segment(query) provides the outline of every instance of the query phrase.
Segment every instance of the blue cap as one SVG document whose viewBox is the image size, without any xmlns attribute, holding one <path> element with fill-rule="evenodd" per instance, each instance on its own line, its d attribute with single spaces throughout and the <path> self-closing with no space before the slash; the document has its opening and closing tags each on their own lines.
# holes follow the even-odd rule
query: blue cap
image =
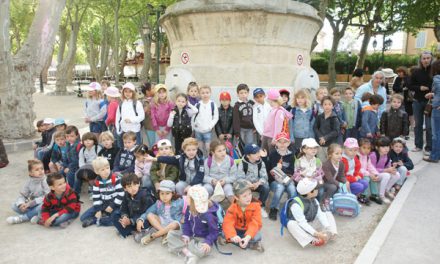
<svg viewBox="0 0 440 264">
<path fill-rule="evenodd" d="M 254 97 L 259 94 L 265 94 L 264 90 L 261 88 L 257 88 L 253 91 L 253 95 Z"/>
<path fill-rule="evenodd" d="M 254 144 L 247 144 L 244 148 L 244 155 L 255 154 L 259 152 L 261 148 L 258 145 Z"/>
<path fill-rule="evenodd" d="M 55 118 L 54 125 L 56 126 L 65 124 L 65 120 L 62 118 L 57 118 L 56 120 Z"/>
</svg>

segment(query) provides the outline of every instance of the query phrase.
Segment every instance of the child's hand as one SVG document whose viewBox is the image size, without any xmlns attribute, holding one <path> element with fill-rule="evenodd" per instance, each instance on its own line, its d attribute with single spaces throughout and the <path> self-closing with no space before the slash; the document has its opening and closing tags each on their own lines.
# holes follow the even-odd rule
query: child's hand
<svg viewBox="0 0 440 264">
<path fill-rule="evenodd" d="M 222 186 L 224 186 L 226 182 L 225 183 L 225 179 L 224 181 L 223 179 L 219 181 Z"/>
<path fill-rule="evenodd" d="M 181 238 L 185 245 L 189 245 L 188 244 L 190 240 L 191 239 L 187 236 L 183 235 Z"/>
<path fill-rule="evenodd" d="M 278 164 L 277 162 L 277 167 L 278 169 L 282 169 L 282 164 L 280 161 Z"/>
<path fill-rule="evenodd" d="M 370 177 L 372 181 L 376 182 L 380 180 L 379 179 L 377 175 L 371 175 Z"/>
<path fill-rule="evenodd" d="M 211 182 L 211 183 L 214 187 L 216 185 L 218 181 L 216 179 L 212 179 Z"/>
<path fill-rule="evenodd" d="M 105 210 L 106 212 L 111 213 L 112 213 L 113 210 L 112 207 L 108 206 Z"/>
<path fill-rule="evenodd" d="M 323 232 L 317 232 L 313 235 L 316 237 L 322 239 L 326 241 L 328 240 L 328 238 L 327 234 L 326 234 Z"/>
<path fill-rule="evenodd" d="M 238 236 L 235 236 L 231 238 L 230 241 L 234 243 L 238 243 L 237 244 L 241 242 L 242 239 Z"/>
<path fill-rule="evenodd" d="M 20 205 L 19 208 L 21 212 L 25 212 L 28 207 L 29 206 L 25 203 L 24 203 Z"/>
<path fill-rule="evenodd" d="M 247 236 L 240 241 L 239 246 L 244 249 L 245 248 L 246 248 L 251 238 L 248 234 Z"/>
<path fill-rule="evenodd" d="M 372 133 L 367 133 L 366 137 L 367 136 L 369 138 L 373 138 L 373 137 Z"/>
<path fill-rule="evenodd" d="M 206 253 L 205 254 L 209 253 L 211 249 L 211 248 L 208 244 L 204 243 L 202 243 L 201 246 L 200 245 L 202 251 Z"/>
<path fill-rule="evenodd" d="M 66 174 L 69 172 L 69 168 L 65 168 L 64 171 L 65 175 Z"/>
<path fill-rule="evenodd" d="M 326 142 L 324 138 L 322 136 L 319 140 L 319 144 L 321 145 L 325 145 Z"/>
<path fill-rule="evenodd" d="M 119 222 L 123 227 L 124 228 L 125 228 L 131 224 L 130 219 L 127 217 L 126 216 L 122 217 L 120 220 L 119 218 Z"/>
<path fill-rule="evenodd" d="M 138 220 L 136 224 L 136 229 L 138 232 L 142 232 L 141 231 L 144 227 L 144 222 L 140 220 Z"/>
<path fill-rule="evenodd" d="M 95 213 L 95 217 L 99 219 L 100 217 L 101 219 L 102 215 L 101 211 L 99 211 Z"/>
<path fill-rule="evenodd" d="M 403 161 L 400 160 L 396 163 L 400 166 L 403 166 L 403 164 L 404 166 Z"/>
<path fill-rule="evenodd" d="M 355 178 L 357 182 L 358 181 L 362 179 L 360 176 L 356 176 Z"/>
<path fill-rule="evenodd" d="M 170 115 L 174 117 L 176 114 L 176 110 L 175 112 L 174 110 L 170 112 Z"/>
<path fill-rule="evenodd" d="M 145 161 L 150 162 L 158 160 L 157 159 L 149 155 L 148 155 L 146 156 L 145 157 Z M 157 185 L 157 186 L 160 186 L 158 182 Z M 158 191 L 158 187 L 156 188 Z"/>
<path fill-rule="evenodd" d="M 232 137 L 232 135 L 230 134 L 226 134 L 226 138 L 229 139 L 233 138 Z"/>
<path fill-rule="evenodd" d="M 261 149 L 260 152 L 260 156 L 263 157 L 267 157 L 267 151 L 265 149 Z"/>
<path fill-rule="evenodd" d="M 225 134 L 221 134 L 217 137 L 220 139 L 225 139 Z"/>
<path fill-rule="evenodd" d="M 45 221 L 44 226 L 46 227 L 50 227 L 53 221 L 59 216 L 57 212 L 56 214 L 52 215 L 50 218 Z"/>
</svg>

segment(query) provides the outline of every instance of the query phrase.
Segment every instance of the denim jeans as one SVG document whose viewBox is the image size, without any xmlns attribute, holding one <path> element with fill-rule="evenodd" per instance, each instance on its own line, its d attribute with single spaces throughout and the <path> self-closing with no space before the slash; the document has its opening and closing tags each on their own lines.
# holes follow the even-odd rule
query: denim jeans
<svg viewBox="0 0 440 264">
<path fill-rule="evenodd" d="M 113 224 L 118 231 L 120 235 L 124 237 L 124 238 L 132 234 L 132 232 L 135 232 L 136 230 L 136 224 L 131 224 L 123 228 L 120 222 L 118 221 L 121 219 L 121 215 L 120 211 L 116 212 L 117 213 L 112 214 L 112 220 Z M 144 229 L 148 229 L 150 226 L 148 221 L 145 221 L 144 224 Z M 140 217 L 133 217 L 134 221 L 135 221 Z"/>
<path fill-rule="evenodd" d="M 273 208 L 279 209 L 279 206 L 281 198 L 284 192 L 288 193 L 288 198 L 291 198 L 296 196 L 297 194 L 296 189 L 293 183 L 291 182 L 286 186 L 276 181 L 273 181 L 270 185 L 270 190 L 274 193 L 273 196 L 270 206 L 271 210 Z"/>
<path fill-rule="evenodd" d="M 73 213 L 66 213 L 58 217 L 52 222 L 52 226 L 58 226 L 62 223 L 63 223 L 72 219 L 74 219 L 78 217 L 79 213 L 75 212 Z M 53 213 L 54 215 L 56 212 Z M 51 214 L 52 216 L 52 212 Z"/>
<path fill-rule="evenodd" d="M 435 160 L 439 160 L 440 158 L 440 110 L 434 109 L 432 111 L 431 121 L 432 123 L 432 149 L 430 157 L 430 159 Z"/>
<path fill-rule="evenodd" d="M 372 181 L 370 177 L 365 175 L 363 179 L 369 182 L 369 187 L 362 193 L 366 196 L 371 195 L 379 195 L 378 184 L 378 182 Z"/>
<path fill-rule="evenodd" d="M 254 136 L 253 129 L 240 128 L 240 135 L 241 139 L 245 145 L 254 143 Z"/>
<path fill-rule="evenodd" d="M 258 231 L 256 235 L 249 241 L 248 248 L 250 245 L 251 244 L 256 243 L 262 240 L 262 236 L 261 231 L 262 230 Z M 246 230 L 242 230 L 236 229 L 236 233 L 240 238 L 244 238 L 245 236 Z M 239 246 L 238 244 L 233 243 L 234 245 Z"/>
<path fill-rule="evenodd" d="M 99 225 L 102 226 L 112 226 L 113 224 L 113 219 L 115 214 L 119 214 L 119 209 L 114 209 L 110 215 L 107 215 L 100 218 Z M 92 218 L 96 224 L 97 219 L 95 216 L 95 215 L 99 210 L 92 206 L 92 207 L 87 210 L 81 215 L 80 220 L 82 222 L 83 222 L 87 219 Z M 104 216 L 104 212 L 102 212 L 103 214 Z"/>
<path fill-rule="evenodd" d="M 265 207 L 265 203 L 268 197 L 270 189 L 268 184 L 260 184 L 258 188 L 253 191 L 260 193 L 259 194 L 259 200 L 261 201 L 262 205 L 262 207 Z"/>
<path fill-rule="evenodd" d="M 24 216 L 23 220 L 28 221 L 34 216 L 38 215 L 41 211 L 42 204 L 36 205 L 34 207 L 30 207 L 24 212 L 21 211 L 18 206 L 14 203 L 12 206 L 12 210 L 19 214 Z"/>
<path fill-rule="evenodd" d="M 415 123 L 415 127 L 414 131 L 415 135 L 415 146 L 418 148 L 423 149 L 424 144 L 423 137 L 423 126 L 425 120 L 426 138 L 426 145 L 425 150 L 431 151 L 432 141 L 431 118 L 424 115 L 424 110 L 427 103 L 427 101 L 414 101 L 413 104 L 413 108 Z"/>
</svg>

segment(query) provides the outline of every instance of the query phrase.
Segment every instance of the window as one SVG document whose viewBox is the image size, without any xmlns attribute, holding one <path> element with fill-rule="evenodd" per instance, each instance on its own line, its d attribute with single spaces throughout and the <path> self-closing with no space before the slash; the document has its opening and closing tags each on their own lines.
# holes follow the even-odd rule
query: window
<svg viewBox="0 0 440 264">
<path fill-rule="evenodd" d="M 415 48 L 425 48 L 426 44 L 426 31 L 422 31 L 417 34 Z"/>
</svg>

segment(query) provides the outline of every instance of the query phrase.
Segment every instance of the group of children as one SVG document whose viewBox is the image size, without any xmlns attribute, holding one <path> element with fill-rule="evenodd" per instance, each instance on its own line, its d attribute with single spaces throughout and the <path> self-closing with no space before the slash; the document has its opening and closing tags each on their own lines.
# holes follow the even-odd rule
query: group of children
<svg viewBox="0 0 440 264">
<path fill-rule="evenodd" d="M 101 88 L 96 82 L 90 85 L 89 97 L 85 104 L 86 122 L 90 124 L 90 131 L 80 136 L 77 128 L 45 119 L 38 125 L 42 132 L 42 141 L 36 148 L 36 159 L 28 162 L 29 178 L 12 208 L 19 215 L 8 217 L 7 222 L 13 224 L 29 221 L 43 225 L 65 227 L 79 215 L 81 206 L 80 196 L 83 183 L 87 183 L 93 206 L 82 213 L 80 219 L 84 228 L 94 224 L 101 226 L 115 226 L 121 238 L 134 235 L 134 240 L 145 245 L 157 239 L 171 251 L 185 256 L 187 263 L 196 263 L 198 259 L 208 255 L 219 237 L 242 248 L 250 248 L 263 252 L 262 239 L 262 218 L 278 219 L 283 192 L 292 200 L 284 225 L 301 246 L 311 245 L 320 246 L 337 235 L 335 222 L 330 209 L 330 200 L 335 193 L 345 190 L 355 195 L 360 203 L 370 205 L 371 201 L 389 204 L 400 189 L 413 165 L 408 155 L 404 137 L 408 134 L 406 114 L 401 108 L 403 98 L 399 95 L 392 95 L 390 109 L 379 118 L 377 110 L 384 100 L 379 95 L 364 94 L 362 102 L 355 100 L 353 88 L 345 88 L 343 101 L 339 89 L 332 88 L 328 97 L 326 87 L 316 91 L 316 102 L 312 102 L 308 90 L 299 90 L 294 94 L 292 105 L 288 105 L 290 92 L 257 88 L 253 92 L 254 101 L 248 99 L 250 89 L 245 83 L 237 86 L 238 101 L 231 107 L 231 96 L 227 91 L 220 94 L 220 108 L 211 99 L 211 88 L 191 82 L 188 87 L 188 94 L 178 94 L 174 103 L 170 100 L 166 86 L 162 84 L 142 88 L 145 98 L 141 104 L 133 84 L 124 84 L 121 93 L 114 87 L 105 88 L 106 99 L 100 98 Z M 324 228 L 318 232 L 310 224 L 317 218 Z M 141 144 L 143 126 L 150 144 Z M 267 203 L 270 191 L 274 193 L 271 202 Z M 253 193 L 258 193 L 258 201 L 253 197 Z M 217 140 L 211 133 L 215 129 Z"/>
</svg>

